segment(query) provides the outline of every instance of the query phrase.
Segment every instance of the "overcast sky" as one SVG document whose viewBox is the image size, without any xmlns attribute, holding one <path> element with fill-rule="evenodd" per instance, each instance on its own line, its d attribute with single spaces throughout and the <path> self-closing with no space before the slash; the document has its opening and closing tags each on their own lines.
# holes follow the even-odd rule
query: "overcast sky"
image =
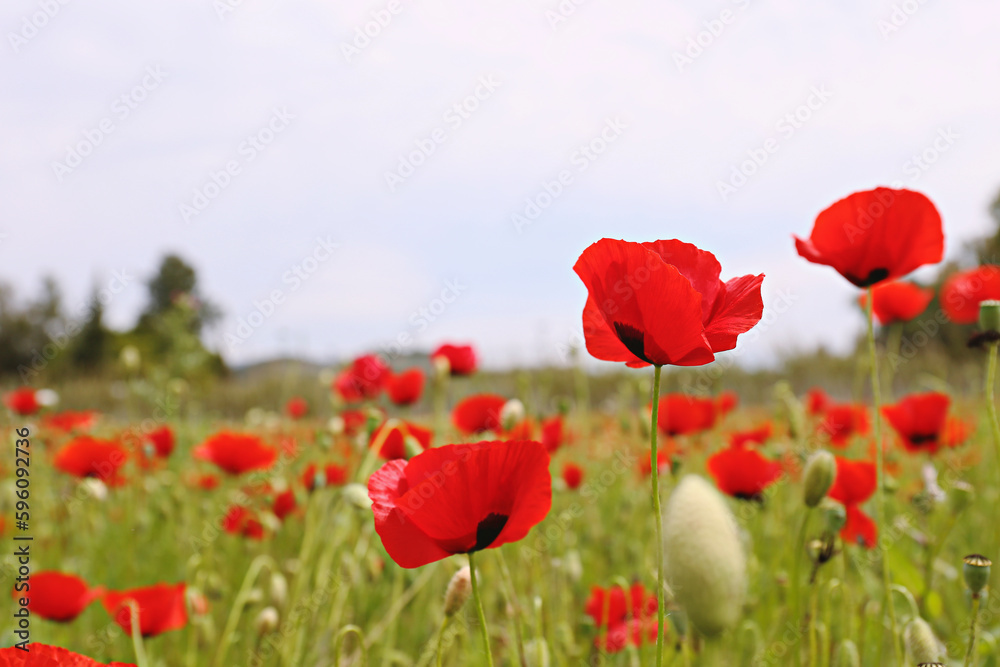
<svg viewBox="0 0 1000 667">
<path fill-rule="evenodd" d="M 0 7 L 0 277 L 26 296 L 50 273 L 62 282 L 70 311 L 82 312 L 90 286 L 112 287 L 116 270 L 128 284 L 110 299 L 109 324 L 130 326 L 145 301 L 144 281 L 166 251 L 177 252 L 197 268 L 203 292 L 227 314 L 211 342 L 236 364 L 287 352 L 329 360 L 402 341 L 413 350 L 450 340 L 475 342 L 489 366 L 560 360 L 567 344 L 579 339 L 585 290 L 571 267 L 586 246 L 604 236 L 640 241 L 679 237 L 716 253 L 724 277 L 764 272 L 765 304 L 777 314 L 738 354 L 749 363 L 768 363 L 782 350 L 825 344 L 843 350 L 863 322 L 851 303 L 856 291 L 831 269 L 809 264 L 795 254 L 791 234 L 808 235 L 817 212 L 852 191 L 895 183 L 930 195 L 944 216 L 949 257 L 991 225 L 986 208 L 1000 186 L 996 152 L 1000 135 L 1000 49 L 996 48 L 1000 5 L 991 0 L 956 3 L 883 0 L 805 3 L 790 0 L 656 1 L 618 0 L 345 0 L 176 0 L 138 3 L 121 0 L 5 0 Z"/>
</svg>

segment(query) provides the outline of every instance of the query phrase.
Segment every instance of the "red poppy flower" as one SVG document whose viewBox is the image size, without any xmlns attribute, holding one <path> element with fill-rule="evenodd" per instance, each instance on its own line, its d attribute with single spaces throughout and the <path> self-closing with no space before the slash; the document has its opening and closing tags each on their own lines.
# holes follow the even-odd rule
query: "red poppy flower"
<svg viewBox="0 0 1000 667">
<path fill-rule="evenodd" d="M 85 431 L 91 429 L 96 423 L 99 414 L 95 411 L 65 411 L 47 415 L 42 418 L 42 425 L 49 428 L 69 433 L 76 431 Z"/>
<path fill-rule="evenodd" d="M 811 262 L 831 266 L 855 286 L 863 288 L 888 280 L 898 279 L 923 265 L 940 262 L 943 256 L 944 240 L 941 218 L 933 203 L 925 196 L 917 192 L 880 187 L 873 190 L 855 193 L 835 203 L 818 215 L 809 239 L 794 238 L 799 255 Z"/>
<path fill-rule="evenodd" d="M 736 408 L 739 402 L 739 398 L 737 393 L 733 391 L 723 391 L 716 399 L 716 405 L 719 416 L 724 416 Z"/>
<path fill-rule="evenodd" d="M 836 456 L 837 471 L 834 482 L 828 494 L 830 498 L 845 505 L 855 505 L 867 501 L 875 492 L 877 484 L 876 464 L 866 461 L 853 461 Z"/>
<path fill-rule="evenodd" d="M 439 359 L 447 360 L 450 375 L 455 376 L 461 376 L 473 374 L 477 367 L 477 360 L 475 352 L 471 345 L 463 345 L 443 344 L 434 351 L 431 355 L 431 360 L 436 361 Z"/>
<path fill-rule="evenodd" d="M 407 442 L 410 440 L 422 450 L 426 450 L 430 447 L 432 436 L 432 431 L 412 423 L 397 419 L 393 419 L 384 423 L 373 432 L 369 440 L 369 446 L 378 448 L 379 456 L 387 460 L 407 458 Z M 417 448 L 411 445 L 414 454 Z"/>
<path fill-rule="evenodd" d="M 702 365 L 714 361 L 714 353 L 734 349 L 739 334 L 746 332 L 760 320 L 763 307 L 760 289 L 763 276 L 747 275 L 724 283 L 720 280 L 721 266 L 712 254 L 677 240 L 664 240 L 641 244 L 605 238 L 595 243 L 582 253 L 573 269 L 588 288 L 588 297 L 583 316 L 585 343 L 591 355 L 602 360 L 624 362 L 631 367 L 668 364 L 684 366 Z"/>
<path fill-rule="evenodd" d="M 739 447 L 729 447 L 714 454 L 707 460 L 707 468 L 714 479 L 720 491 L 733 497 L 745 500 L 762 500 L 764 490 L 781 477 L 783 473 L 781 464 L 767 459 L 754 449 Z"/>
<path fill-rule="evenodd" d="M 218 487 L 220 483 L 219 479 L 217 476 L 210 474 L 204 474 L 196 476 L 193 481 L 194 485 L 203 490 L 212 490 Z"/>
<path fill-rule="evenodd" d="M 353 436 L 360 432 L 361 428 L 364 427 L 368 420 L 368 414 L 360 410 L 345 410 L 340 415 L 344 423 L 344 433 L 349 436 Z"/>
<path fill-rule="evenodd" d="M 367 399 L 376 399 L 381 392 L 391 372 L 389 368 L 378 355 L 370 354 L 356 358 L 349 367 L 340 373 L 335 380 L 334 387 L 338 394 L 347 402 L 355 402 Z"/>
<path fill-rule="evenodd" d="M 884 406 L 881 412 L 900 437 L 906 450 L 910 452 L 926 451 L 933 454 L 944 444 L 943 437 L 951 398 L 937 391 L 910 395 L 895 404 Z"/>
<path fill-rule="evenodd" d="M 934 296 L 934 290 L 930 288 L 922 288 L 914 284 L 906 282 L 888 281 L 879 284 L 872 288 L 874 315 L 883 326 L 898 322 L 908 322 L 924 312 Z M 863 292 L 859 297 L 859 303 L 862 308 L 867 308 L 867 292 Z"/>
<path fill-rule="evenodd" d="M 294 396 L 288 400 L 285 406 L 285 413 L 292 419 L 297 420 L 306 416 L 309 411 L 309 406 L 305 399 L 298 396 Z"/>
<path fill-rule="evenodd" d="M 564 421 L 562 415 L 556 415 L 541 422 L 541 440 L 547 451 L 551 454 L 555 453 L 563 443 L 564 439 Z"/>
<path fill-rule="evenodd" d="M 846 522 L 840 534 L 845 543 L 856 544 L 870 549 L 876 545 L 878 531 L 875 522 L 866 514 L 855 505 L 847 505 L 846 510 Z"/>
<path fill-rule="evenodd" d="M 506 439 L 511 440 L 530 440 L 534 439 L 535 422 L 529 417 L 522 420 L 514 424 L 508 429 L 502 429 L 500 434 Z"/>
<path fill-rule="evenodd" d="M 375 527 L 389 556 L 401 567 L 413 568 L 457 554 L 473 552 L 520 540 L 547 515 L 551 506 L 551 480 L 548 455 L 541 443 L 528 441 L 494 442 L 442 446 L 427 450 L 407 461 L 397 459 L 386 463 L 369 478 L 368 487 L 375 519 Z"/>
<path fill-rule="evenodd" d="M 948 447 L 954 448 L 965 443 L 971 435 L 975 425 L 953 417 L 948 419 L 945 428 L 944 444 Z"/>
<path fill-rule="evenodd" d="M 987 300 L 1000 300 L 1000 266 L 992 265 L 985 265 L 953 274 L 946 280 L 941 290 L 941 307 L 951 321 L 960 324 L 974 323 L 978 320 L 981 302 Z"/>
<path fill-rule="evenodd" d="M 870 427 L 867 409 L 864 405 L 856 404 L 832 405 L 827 409 L 824 420 L 818 425 L 818 432 L 829 437 L 831 444 L 838 447 L 845 447 L 853 435 L 864 435 L 868 433 Z"/>
<path fill-rule="evenodd" d="M 64 648 L 43 644 L 32 641 L 28 652 L 15 647 L 0 649 L 0 667 L 137 667 L 132 663 L 112 662 L 107 664 L 98 662 L 90 658 L 70 651 Z"/>
<path fill-rule="evenodd" d="M 687 435 L 698 433 L 712 428 L 716 422 L 717 412 L 715 401 L 709 398 L 700 398 L 679 393 L 670 393 L 660 399 L 657 422 L 660 430 L 670 436 Z"/>
<path fill-rule="evenodd" d="M 131 605 L 127 602 L 132 601 L 138 604 L 139 629 L 143 637 L 150 637 L 184 627 L 188 621 L 184 597 L 186 587 L 183 582 L 174 585 L 162 584 L 122 591 L 108 591 L 102 599 L 102 604 L 115 621 L 127 634 L 131 634 Z"/>
<path fill-rule="evenodd" d="M 87 436 L 78 436 L 64 446 L 56 453 L 53 464 L 57 469 L 80 478 L 91 477 L 97 478 L 109 486 L 119 486 L 124 483 L 124 479 L 118 473 L 127 460 L 127 451 L 115 442 L 100 440 Z"/>
<path fill-rule="evenodd" d="M 630 587 L 627 600 L 625 593 L 620 586 L 611 587 L 610 592 L 598 586 L 592 587 L 591 595 L 585 605 L 585 613 L 591 617 L 598 629 L 608 628 L 603 641 L 599 635 L 594 644 L 613 653 L 623 650 L 628 644 L 639 646 L 646 642 L 655 643 L 656 639 L 657 622 L 655 617 L 658 605 L 655 593 L 646 591 L 641 583 L 635 583 Z"/>
<path fill-rule="evenodd" d="M 501 428 L 501 412 L 508 399 L 494 394 L 476 394 L 459 401 L 454 408 L 452 414 L 453 423 L 460 433 L 468 435 L 490 431 L 499 432 Z"/>
<path fill-rule="evenodd" d="M 756 429 L 732 433 L 729 437 L 729 441 L 730 447 L 737 448 L 741 448 L 751 444 L 763 444 L 772 437 L 773 430 L 770 422 L 767 422 Z"/>
<path fill-rule="evenodd" d="M 276 450 L 264 444 L 258 436 L 222 431 L 210 437 L 192 451 L 194 458 L 212 463 L 229 474 L 239 475 L 248 471 L 271 468 L 277 457 Z"/>
<path fill-rule="evenodd" d="M 13 599 L 18 600 L 23 597 L 28 599 L 28 608 L 30 612 L 45 619 L 58 622 L 68 622 L 73 620 L 83 612 L 94 600 L 99 598 L 104 592 L 101 588 L 91 589 L 85 581 L 77 576 L 53 571 L 43 571 L 31 574 L 28 591 L 13 590 Z"/>
<path fill-rule="evenodd" d="M 347 472 L 344 467 L 334 464 L 328 464 L 321 471 L 314 463 L 310 463 L 306 468 L 302 477 L 305 488 L 310 492 L 320 488 L 343 485 L 347 480 Z"/>
<path fill-rule="evenodd" d="M 272 508 L 273 514 L 279 519 L 283 520 L 296 509 L 297 505 L 295 494 L 293 490 L 289 489 L 275 496 Z"/>
<path fill-rule="evenodd" d="M 407 406 L 416 403 L 421 397 L 425 382 L 424 372 L 419 368 L 412 368 L 397 375 L 391 375 L 386 384 L 386 390 L 391 402 L 399 406 Z"/>
<path fill-rule="evenodd" d="M 663 443 L 657 453 L 657 469 L 659 474 L 669 473 L 672 469 L 672 458 L 673 442 Z M 647 453 L 639 459 L 639 468 L 640 474 L 644 477 L 650 476 L 652 471 L 651 452 L 647 451 Z"/>
<path fill-rule="evenodd" d="M 810 415 L 819 415 L 823 414 L 831 403 L 829 396 L 820 388 L 814 387 L 808 391 L 806 399 L 807 410 Z"/>
<path fill-rule="evenodd" d="M 254 513 L 245 507 L 238 505 L 233 505 L 228 510 L 222 521 L 222 527 L 226 532 L 237 535 L 241 535 L 250 539 L 258 540 L 263 539 L 265 532 L 263 526 Z"/>
<path fill-rule="evenodd" d="M 156 456 L 163 458 L 168 458 L 174 450 L 176 442 L 175 435 L 169 426 L 164 425 L 146 435 L 146 440 L 153 446 Z"/>
<path fill-rule="evenodd" d="M 578 465 L 568 461 L 563 467 L 562 474 L 563 479 L 567 487 L 571 490 L 575 490 L 581 485 L 584 474 L 583 469 Z"/>
<path fill-rule="evenodd" d="M 22 387 L 5 394 L 3 400 L 4 404 L 15 414 L 22 416 L 27 416 L 32 415 L 39 411 L 41 406 L 37 399 L 36 394 L 34 389 L 27 387 Z"/>
</svg>

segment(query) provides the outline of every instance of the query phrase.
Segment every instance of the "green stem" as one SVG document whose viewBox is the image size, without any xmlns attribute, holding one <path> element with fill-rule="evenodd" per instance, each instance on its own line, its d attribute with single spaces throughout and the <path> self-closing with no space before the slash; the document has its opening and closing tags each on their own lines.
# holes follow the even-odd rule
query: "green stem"
<svg viewBox="0 0 1000 667">
<path fill-rule="evenodd" d="M 978 594 L 973 599 L 972 619 L 970 625 L 970 630 L 969 643 L 964 662 L 964 667 L 974 667 L 975 663 L 975 648 L 977 636 L 978 616 L 980 601 Z"/>
<path fill-rule="evenodd" d="M 352 624 L 343 627 L 336 635 L 334 649 L 334 667 L 339 667 L 344 640 L 348 634 L 355 634 L 361 655 L 361 660 L 360 664 L 364 667 L 367 663 L 367 650 L 365 644 L 365 637 L 363 631 L 357 626 Z"/>
<path fill-rule="evenodd" d="M 474 562 L 474 552 L 469 552 L 468 555 L 472 589 L 480 624 L 481 634 L 484 648 L 487 658 L 487 663 L 489 667 L 493 667 L 493 657 L 491 652 L 489 636 L 485 615 L 479 591 Z"/>
<path fill-rule="evenodd" d="M 651 464 L 652 498 L 654 511 L 657 561 L 657 630 L 656 653 L 656 667 L 662 667 L 664 635 L 664 574 L 662 528 L 662 520 L 659 491 L 657 438 L 658 432 L 658 410 L 662 365 L 655 365 L 652 398 L 650 443 L 651 441 Z"/>
<path fill-rule="evenodd" d="M 874 411 L 874 429 L 877 453 L 877 479 L 879 527 L 884 531 L 888 528 L 887 519 L 884 463 L 884 444 L 882 438 L 881 400 L 878 371 L 878 362 L 874 336 L 873 289 L 869 288 L 867 303 L 867 332 Z M 882 555 L 882 574 L 885 603 L 889 611 L 893 650 L 897 667 L 903 667 L 903 658 L 900 645 L 895 611 L 891 595 L 891 582 L 888 559 L 890 544 L 886 541 Z"/>
<path fill-rule="evenodd" d="M 998 343 L 989 343 L 989 350 L 986 385 L 985 389 L 988 412 L 996 457 L 995 463 L 998 473 L 1000 473 L 1000 420 L 997 413 L 995 397 L 996 373 L 997 369 Z M 994 545 L 1000 544 L 1000 525 L 994 525 Z"/>
<path fill-rule="evenodd" d="M 526 667 L 527 663 L 525 654 L 522 627 L 523 613 L 514 585 L 513 579 L 504 557 L 502 548 L 497 548 L 495 552 L 498 558 L 500 566 L 502 583 L 505 590 L 507 599 L 513 611 L 513 618 L 515 626 L 515 634 L 520 667 Z"/>
<path fill-rule="evenodd" d="M 145 652 L 141 634 L 141 629 L 139 617 L 139 604 L 130 600 L 128 604 L 130 611 L 130 621 L 131 637 L 138 667 L 148 667 L 149 663 Z"/>
<path fill-rule="evenodd" d="M 269 566 L 273 572 L 276 568 L 273 559 L 268 555 L 264 554 L 257 557 L 250 565 L 230 611 L 220 642 L 212 663 L 213 667 L 217 667 L 223 664 L 225 656 L 235 637 L 238 622 L 253 586 L 260 572 L 265 566 Z"/>
<path fill-rule="evenodd" d="M 442 667 L 443 653 L 443 638 L 448 625 L 451 619 L 451 616 L 445 616 L 440 626 L 437 637 L 436 660 L 436 667 Z"/>
<path fill-rule="evenodd" d="M 794 552 L 791 580 L 792 590 L 792 616 L 798 624 L 802 616 L 801 605 L 801 582 L 800 584 L 802 554 L 805 550 L 805 539 L 808 523 L 811 516 L 811 508 L 807 507 L 800 528 L 797 539 L 793 546 Z M 796 665 L 802 665 L 801 650 L 795 650 L 795 659 Z"/>
</svg>

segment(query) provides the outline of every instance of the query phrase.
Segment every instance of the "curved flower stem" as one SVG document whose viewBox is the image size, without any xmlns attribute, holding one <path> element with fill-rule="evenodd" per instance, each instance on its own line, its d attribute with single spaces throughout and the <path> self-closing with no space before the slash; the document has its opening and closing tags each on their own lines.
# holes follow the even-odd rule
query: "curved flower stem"
<svg viewBox="0 0 1000 667">
<path fill-rule="evenodd" d="M 873 289 L 869 288 L 867 303 L 867 333 L 874 412 L 874 427 L 877 455 L 877 484 L 879 525 L 883 531 L 887 529 L 887 522 L 884 461 L 884 444 L 882 438 L 881 399 L 877 356 L 874 333 Z M 892 642 L 896 666 L 903 667 L 903 657 L 898 640 L 899 638 L 895 611 L 892 599 L 892 593 L 888 559 L 889 543 L 883 548 L 882 559 L 882 574 L 885 603 L 889 611 Z"/>
<path fill-rule="evenodd" d="M 367 649 L 365 645 L 365 639 L 363 631 L 357 626 L 352 624 L 343 627 L 337 634 L 335 639 L 334 654 L 334 667 L 339 667 L 344 640 L 348 634 L 355 634 L 361 655 L 361 666 L 367 665 Z"/>
<path fill-rule="evenodd" d="M 975 648 L 977 636 L 978 616 L 980 601 L 978 594 L 973 599 L 972 619 L 970 625 L 970 630 L 969 643 L 964 661 L 964 667 L 973 667 L 975 664 Z"/>
<path fill-rule="evenodd" d="M 490 646 L 489 634 L 476 576 L 474 561 L 474 552 L 469 552 L 468 555 L 470 570 L 471 584 L 480 623 L 481 633 L 488 666 L 493 667 L 494 664 Z"/>
<path fill-rule="evenodd" d="M 657 561 L 657 630 L 656 653 L 656 667 L 662 667 L 664 635 L 664 574 L 662 530 L 662 520 L 659 491 L 657 438 L 658 432 L 658 410 L 662 365 L 654 365 L 654 381 L 652 395 L 650 440 L 651 446 L 651 464 L 652 498 L 654 511 Z"/>
</svg>

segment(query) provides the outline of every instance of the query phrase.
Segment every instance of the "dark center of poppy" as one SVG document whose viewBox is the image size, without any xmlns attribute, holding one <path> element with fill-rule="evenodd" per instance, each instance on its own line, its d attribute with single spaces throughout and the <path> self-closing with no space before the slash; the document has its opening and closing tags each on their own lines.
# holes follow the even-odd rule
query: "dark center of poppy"
<svg viewBox="0 0 1000 667">
<path fill-rule="evenodd" d="M 915 445 L 919 445 L 927 443 L 935 443 L 938 439 L 938 434 L 934 433 L 918 433 L 910 436 L 910 441 Z"/>
<path fill-rule="evenodd" d="M 495 513 L 490 513 L 487 517 L 480 521 L 477 527 L 476 534 L 476 544 L 468 551 L 473 552 L 485 549 L 493 543 L 502 531 L 506 524 L 509 517 L 506 515 Z"/>
<path fill-rule="evenodd" d="M 851 282 L 858 287 L 863 288 L 869 287 L 885 279 L 889 276 L 889 270 L 885 268 L 878 268 L 870 271 L 867 277 L 861 278 L 851 275 L 847 276 L 850 281 Z"/>
<path fill-rule="evenodd" d="M 653 363 L 645 356 L 644 341 L 644 333 L 633 326 L 619 322 L 614 322 L 613 326 L 619 339 L 626 347 L 630 352 L 640 359 L 649 363 Z"/>
</svg>

